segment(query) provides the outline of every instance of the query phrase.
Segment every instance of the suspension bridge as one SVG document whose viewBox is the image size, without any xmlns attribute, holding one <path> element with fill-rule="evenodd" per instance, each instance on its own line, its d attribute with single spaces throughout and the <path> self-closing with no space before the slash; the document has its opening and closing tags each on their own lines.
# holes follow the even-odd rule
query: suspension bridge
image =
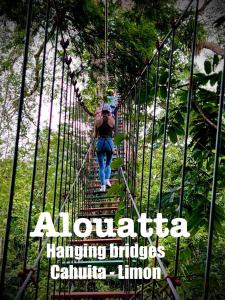
<svg viewBox="0 0 225 300">
<path fill-rule="evenodd" d="M 35 241 L 35 250 L 32 246 L 33 241 L 29 234 L 33 229 L 35 217 L 35 193 L 38 188 L 36 184 L 39 151 L 40 125 L 45 77 L 46 58 L 50 13 L 55 14 L 55 39 L 50 100 L 50 107 L 47 136 L 44 181 L 42 196 L 41 211 L 49 210 L 55 226 L 60 232 L 61 226 L 59 213 L 68 212 L 73 223 L 79 218 L 86 218 L 91 221 L 95 218 L 113 218 L 124 217 L 136 220 L 144 212 L 149 217 L 155 208 L 151 202 L 152 186 L 155 176 L 154 161 L 158 144 L 160 148 L 160 171 L 157 191 L 158 195 L 157 212 L 164 213 L 165 207 L 163 201 L 166 178 L 165 170 L 168 152 L 171 106 L 174 100 L 174 76 L 176 68 L 175 59 L 177 52 L 176 39 L 178 39 L 188 13 L 192 12 L 193 31 L 192 36 L 192 49 L 190 53 L 189 72 L 186 76 L 187 83 L 175 89 L 186 89 L 187 95 L 186 103 L 184 139 L 182 143 L 182 168 L 179 183 L 179 196 L 176 215 L 182 219 L 185 194 L 190 126 L 190 116 L 195 95 L 194 74 L 196 41 L 198 29 L 198 1 L 190 1 L 182 15 L 171 23 L 171 29 L 162 41 L 158 41 L 152 57 L 147 61 L 143 70 L 138 74 L 134 83 L 120 98 L 117 106 L 115 135 L 122 139 L 115 148 L 113 156 L 115 161 L 112 171 L 112 188 L 105 192 L 99 192 L 100 187 L 93 134 L 94 115 L 86 105 L 79 89 L 75 75 L 71 68 L 72 58 L 66 53 L 70 42 L 63 33 L 62 22 L 55 1 L 47 1 L 43 55 L 36 127 L 36 133 L 29 201 L 27 225 L 24 246 L 23 268 L 18 274 L 19 282 L 15 299 L 151 299 L 187 299 L 181 290 L 182 284 L 181 239 L 177 238 L 173 248 L 175 260 L 169 263 L 158 255 L 149 262 L 138 259 L 125 258 L 115 259 L 108 257 L 104 260 L 94 259 L 46 258 L 46 248 L 48 243 L 54 243 L 58 246 L 74 245 L 104 245 L 108 249 L 111 244 L 120 245 L 140 243 L 145 246 L 158 246 L 162 243 L 159 238 L 140 238 L 140 226 L 136 227 L 137 239 L 116 237 L 112 238 L 100 238 L 96 236 L 96 227 L 89 238 L 79 238 L 74 235 L 70 238 L 59 237 L 55 238 L 42 237 Z M 1 292 L 3 299 L 7 299 L 9 250 L 11 241 L 11 226 L 16 192 L 15 188 L 17 171 L 21 126 L 26 88 L 26 81 L 32 18 L 32 0 L 28 0 L 26 35 L 18 116 L 6 229 L 5 233 L 1 275 Z M 217 109 L 217 123 L 213 179 L 211 185 L 211 205 L 209 211 L 208 243 L 204 274 L 202 278 L 202 299 L 208 299 L 210 288 L 210 267 L 213 248 L 213 235 L 218 173 L 221 142 L 224 93 L 225 58 L 223 55 L 223 68 L 220 86 L 220 96 Z M 51 265 L 68 266 L 105 266 L 108 277 L 104 280 L 77 280 L 51 279 Z M 117 280 L 117 265 L 144 268 L 147 264 L 161 269 L 162 280 L 129 279 Z M 160 73 L 163 64 L 167 64 L 168 71 L 164 85 L 166 94 L 164 106 L 164 119 L 161 138 L 157 137 L 158 110 L 162 94 L 162 85 Z M 56 105 L 59 109 L 56 153 L 53 161 L 51 154 L 53 109 Z M 55 102 L 55 74 L 58 61 L 61 61 L 61 81 L 59 101 Z M 54 167 L 54 181 L 50 183 L 50 162 Z M 32 262 L 28 256 L 36 252 L 36 259 Z M 59 49 L 63 52 L 63 57 L 58 57 Z M 49 196 L 49 184 L 54 192 Z"/>
</svg>

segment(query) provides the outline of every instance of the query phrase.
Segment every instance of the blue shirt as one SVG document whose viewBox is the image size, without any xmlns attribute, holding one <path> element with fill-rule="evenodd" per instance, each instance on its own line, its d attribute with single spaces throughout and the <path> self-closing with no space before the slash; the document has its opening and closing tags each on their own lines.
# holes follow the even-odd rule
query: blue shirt
<svg viewBox="0 0 225 300">
<path fill-rule="evenodd" d="M 116 107 L 117 105 L 117 97 L 113 96 L 107 96 L 107 103 L 111 106 Z"/>
</svg>

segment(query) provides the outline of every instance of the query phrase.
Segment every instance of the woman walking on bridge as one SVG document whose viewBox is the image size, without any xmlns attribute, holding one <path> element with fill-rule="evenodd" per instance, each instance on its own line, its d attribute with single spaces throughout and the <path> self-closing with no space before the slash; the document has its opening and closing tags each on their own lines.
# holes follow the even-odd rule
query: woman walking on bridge
<svg viewBox="0 0 225 300">
<path fill-rule="evenodd" d="M 104 104 L 101 112 L 101 116 L 96 119 L 94 124 L 95 132 L 95 137 L 98 138 L 96 145 L 96 149 L 98 162 L 99 166 L 99 176 L 101 184 L 100 192 L 105 192 L 107 186 L 110 187 L 111 185 L 110 180 L 111 170 L 110 163 L 111 165 L 113 150 L 114 146 L 112 138 L 113 132 L 115 125 L 115 121 L 111 114 L 111 108 L 109 104 Z M 106 159 L 105 164 L 103 163 Z"/>
</svg>

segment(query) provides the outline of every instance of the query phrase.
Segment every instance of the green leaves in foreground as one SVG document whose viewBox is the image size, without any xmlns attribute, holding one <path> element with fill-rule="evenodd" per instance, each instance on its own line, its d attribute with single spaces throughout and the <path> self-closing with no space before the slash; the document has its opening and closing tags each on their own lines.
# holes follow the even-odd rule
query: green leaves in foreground
<svg viewBox="0 0 225 300">
<path fill-rule="evenodd" d="M 204 229 L 207 233 L 208 227 L 208 219 L 210 208 L 210 202 L 207 198 L 200 194 L 197 194 L 198 197 L 195 202 L 191 213 L 188 222 L 189 229 L 192 235 L 196 234 L 199 230 Z M 214 234 L 223 234 L 224 232 L 224 228 L 223 226 L 225 219 L 223 208 L 219 205 L 217 204 L 215 205 L 214 224 Z"/>
<path fill-rule="evenodd" d="M 170 139 L 170 140 L 172 143 L 176 143 L 178 141 L 178 137 L 180 134 L 180 136 L 184 135 L 184 130 L 182 124 L 175 122 L 173 122 L 168 128 L 168 135 Z"/>
<path fill-rule="evenodd" d="M 111 164 L 111 167 L 114 169 L 118 169 L 122 166 L 123 162 L 123 159 L 119 157 L 117 158 L 115 158 Z"/>
<path fill-rule="evenodd" d="M 126 136 L 124 133 L 121 133 L 117 134 L 114 138 L 114 143 L 117 147 L 121 145 L 121 143 L 125 140 Z"/>
<path fill-rule="evenodd" d="M 118 223 L 119 219 L 124 217 L 125 215 L 125 209 L 126 209 L 124 201 L 123 201 L 119 204 L 118 209 L 116 213 L 115 218 L 114 220 L 116 225 L 118 226 Z"/>
</svg>

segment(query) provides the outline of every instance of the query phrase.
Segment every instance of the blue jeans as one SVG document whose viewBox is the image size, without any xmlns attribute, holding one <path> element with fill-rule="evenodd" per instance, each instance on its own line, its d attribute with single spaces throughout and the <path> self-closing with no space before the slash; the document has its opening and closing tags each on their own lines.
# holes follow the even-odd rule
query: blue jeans
<svg viewBox="0 0 225 300">
<path fill-rule="evenodd" d="M 111 137 L 106 138 L 100 137 L 97 142 L 96 145 L 97 158 L 99 166 L 99 176 L 101 184 L 101 185 L 105 185 L 105 180 L 110 178 L 111 173 L 111 169 L 110 164 L 111 164 L 113 151 L 114 145 Z M 106 159 L 105 165 L 104 166 L 104 161 L 105 157 Z"/>
</svg>

